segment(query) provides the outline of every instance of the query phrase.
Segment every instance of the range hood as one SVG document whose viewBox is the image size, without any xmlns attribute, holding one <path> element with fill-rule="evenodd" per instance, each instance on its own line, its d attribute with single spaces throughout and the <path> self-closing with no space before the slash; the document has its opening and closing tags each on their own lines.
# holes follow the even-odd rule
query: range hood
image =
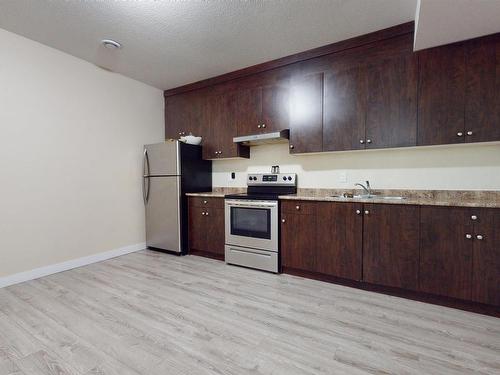
<svg viewBox="0 0 500 375">
<path fill-rule="evenodd" d="M 235 137 L 233 139 L 233 143 L 238 143 L 249 146 L 256 145 L 276 143 L 284 143 L 289 141 L 289 129 L 279 131 L 252 135 Z"/>
</svg>

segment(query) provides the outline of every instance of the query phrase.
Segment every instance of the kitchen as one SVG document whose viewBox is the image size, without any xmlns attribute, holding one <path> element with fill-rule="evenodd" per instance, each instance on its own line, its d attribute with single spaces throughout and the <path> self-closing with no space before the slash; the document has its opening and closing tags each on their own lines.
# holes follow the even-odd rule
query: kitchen
<svg viewBox="0 0 500 375">
<path fill-rule="evenodd" d="M 351 1 L 317 2 L 308 12 L 306 2 L 224 3 L 238 15 L 242 30 L 266 36 L 259 48 L 275 53 L 250 60 L 251 37 L 227 36 L 231 24 L 216 3 L 135 2 L 91 4 L 13 2 L 0 5 L 11 18 L 0 16 L 0 35 L 6 67 L 3 118 L 4 159 L 19 163 L 5 163 L 4 206 L 10 217 L 3 225 L 0 283 L 0 374 L 181 373 L 233 374 L 494 373 L 499 369 L 500 263 L 500 102 L 499 87 L 500 37 L 498 2 L 485 0 L 479 7 L 468 2 L 396 1 Z M 216 48 L 184 51 L 174 38 L 162 48 L 144 51 L 130 35 L 139 31 L 140 43 L 149 43 L 147 13 L 161 25 L 168 18 L 193 26 L 181 13 L 228 26 L 211 30 L 229 45 Z M 85 13 L 99 33 L 88 40 L 66 23 L 67 36 L 54 31 L 62 25 L 55 15 L 62 14 L 74 23 Z M 100 13 L 118 21 L 126 13 L 137 18 L 122 32 L 99 25 Z M 271 29 L 253 30 L 251 24 L 271 16 L 276 23 Z M 96 54 L 71 42 L 73 36 L 88 46 L 103 38 Z M 30 16 L 53 20 L 44 26 L 27 22 Z M 286 17 L 302 13 L 305 19 L 291 26 Z M 204 63 L 183 64 L 189 53 Z M 355 17 L 365 23 L 342 23 L 343 17 Z M 33 151 L 15 152 L 26 140 Z M 138 55 L 153 69 L 144 69 L 137 59 Z M 299 30 L 315 43 L 298 38 Z M 63 349 L 68 341 L 74 343 L 71 352 Z M 242 48 L 228 48 L 234 39 Z M 195 27 L 207 31 L 204 21 Z"/>
</svg>

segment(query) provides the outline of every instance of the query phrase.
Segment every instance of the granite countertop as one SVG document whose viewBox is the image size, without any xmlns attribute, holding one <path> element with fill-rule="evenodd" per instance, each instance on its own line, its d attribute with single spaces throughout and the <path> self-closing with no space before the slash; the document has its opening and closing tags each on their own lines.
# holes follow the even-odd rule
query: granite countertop
<svg viewBox="0 0 500 375">
<path fill-rule="evenodd" d="M 300 188 L 295 195 L 283 195 L 278 198 L 282 200 L 302 200 L 319 201 L 342 202 L 365 203 L 394 204 L 417 205 L 448 206 L 471 207 L 500 208 L 500 191 L 470 191 L 432 190 L 375 190 L 374 192 L 379 195 L 390 196 L 401 196 L 405 199 L 357 198 L 342 198 L 342 194 L 346 192 L 357 195 L 363 192 L 358 190 L 320 189 L 308 189 Z M 201 197 L 223 198 L 227 194 L 232 194 L 246 192 L 246 188 L 230 188 L 216 187 L 212 192 L 187 193 L 186 196 Z"/>
<path fill-rule="evenodd" d="M 405 199 L 359 198 L 345 198 L 341 196 L 345 191 L 336 189 L 299 189 L 296 195 L 285 195 L 278 197 L 283 200 L 302 200 L 321 201 L 344 202 L 370 203 L 393 204 L 418 205 L 449 206 L 472 207 L 500 208 L 500 191 L 460 191 L 438 190 L 378 190 L 373 192 L 377 194 L 385 196 L 401 196 Z M 348 193 L 361 194 L 362 192 L 358 190 L 354 191 L 347 191 Z"/>
</svg>

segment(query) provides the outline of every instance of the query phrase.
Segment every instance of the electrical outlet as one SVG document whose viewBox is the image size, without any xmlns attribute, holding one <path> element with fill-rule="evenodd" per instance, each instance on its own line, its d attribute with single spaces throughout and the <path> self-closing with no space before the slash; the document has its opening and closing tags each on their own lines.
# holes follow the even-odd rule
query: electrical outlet
<svg viewBox="0 0 500 375">
<path fill-rule="evenodd" d="M 340 172 L 339 178 L 339 182 L 343 183 L 347 183 L 347 172 L 345 171 L 341 171 L 343 172 Z"/>
<path fill-rule="evenodd" d="M 236 176 L 235 177 L 235 172 L 231 172 L 231 179 L 234 180 Z"/>
</svg>

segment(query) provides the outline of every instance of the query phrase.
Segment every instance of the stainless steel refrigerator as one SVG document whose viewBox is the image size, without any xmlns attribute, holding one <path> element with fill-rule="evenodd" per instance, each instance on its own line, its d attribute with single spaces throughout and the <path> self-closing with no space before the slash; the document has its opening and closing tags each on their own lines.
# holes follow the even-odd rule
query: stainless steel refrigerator
<svg viewBox="0 0 500 375">
<path fill-rule="evenodd" d="M 212 168 L 211 161 L 202 160 L 202 151 L 201 146 L 190 145 L 178 141 L 170 140 L 163 143 L 144 145 L 143 176 L 143 198 L 145 206 L 146 220 L 146 243 L 149 248 L 158 249 L 181 254 L 187 253 L 187 200 L 186 193 L 191 192 L 212 191 L 211 176 Z"/>
</svg>

